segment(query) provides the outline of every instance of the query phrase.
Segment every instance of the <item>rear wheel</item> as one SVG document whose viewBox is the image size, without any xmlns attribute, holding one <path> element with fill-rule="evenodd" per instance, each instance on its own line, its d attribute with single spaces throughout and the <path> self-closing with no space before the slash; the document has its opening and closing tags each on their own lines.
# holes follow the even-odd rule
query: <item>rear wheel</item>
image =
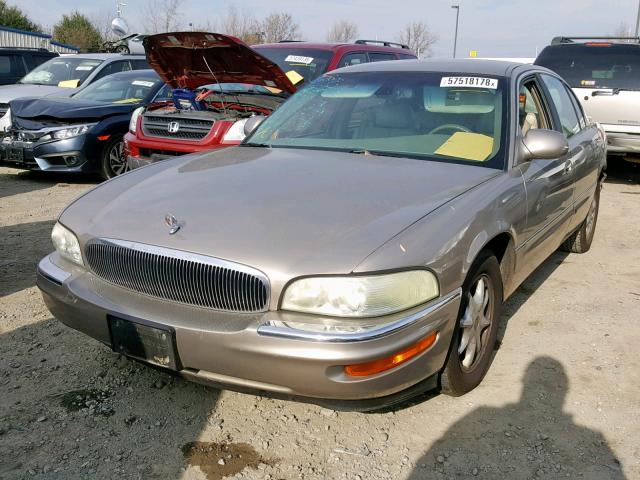
<svg viewBox="0 0 640 480">
<path fill-rule="evenodd" d="M 101 171 L 103 178 L 109 179 L 129 171 L 129 167 L 124 150 L 124 143 L 123 136 L 114 136 L 105 146 L 103 153 Z"/>
<path fill-rule="evenodd" d="M 121 45 L 116 48 L 116 53 L 125 54 L 129 54 L 130 52 L 129 48 L 125 45 Z"/>
<path fill-rule="evenodd" d="M 561 245 L 561 250 L 574 253 L 586 253 L 590 248 L 594 237 L 599 209 L 600 185 L 597 185 L 589 210 L 585 219 L 578 229 Z"/>
<path fill-rule="evenodd" d="M 479 384 L 489 368 L 497 336 L 502 304 L 502 281 L 499 264 L 495 256 L 490 252 L 482 252 L 473 264 L 463 288 L 461 306 L 447 361 L 441 375 L 441 391 L 449 395 L 459 396 L 468 392 Z"/>
</svg>

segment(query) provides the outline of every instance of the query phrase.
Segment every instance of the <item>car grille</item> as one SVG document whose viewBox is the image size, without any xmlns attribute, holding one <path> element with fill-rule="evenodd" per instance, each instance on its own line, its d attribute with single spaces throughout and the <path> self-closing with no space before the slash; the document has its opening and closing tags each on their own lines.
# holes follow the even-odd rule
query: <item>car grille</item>
<svg viewBox="0 0 640 480">
<path fill-rule="evenodd" d="M 215 122 L 211 120 L 178 117 L 151 115 L 143 115 L 142 120 L 142 127 L 143 133 L 147 136 L 178 139 L 193 141 L 201 140 L 208 135 Z M 177 132 L 169 132 L 169 124 L 173 122 L 177 123 L 179 127 Z"/>
<path fill-rule="evenodd" d="M 252 268 L 213 258 L 164 248 L 116 240 L 101 239 L 89 242 L 85 248 L 86 261 L 93 272 L 104 280 L 121 287 L 147 295 L 190 305 L 232 312 L 252 313 L 265 311 L 268 306 L 268 281 L 264 275 Z"/>
</svg>

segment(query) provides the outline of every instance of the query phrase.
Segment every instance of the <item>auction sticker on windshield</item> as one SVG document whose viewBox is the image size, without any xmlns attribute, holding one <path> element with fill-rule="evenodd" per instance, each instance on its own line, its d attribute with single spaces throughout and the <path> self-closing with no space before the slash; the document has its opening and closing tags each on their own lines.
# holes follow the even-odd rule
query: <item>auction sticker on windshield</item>
<svg viewBox="0 0 640 480">
<path fill-rule="evenodd" d="M 292 63 L 300 63 L 308 65 L 309 64 L 313 62 L 314 58 L 312 57 L 301 56 L 293 55 L 289 55 L 285 58 L 285 62 Z"/>
<path fill-rule="evenodd" d="M 498 84 L 498 80 L 490 78 L 482 77 L 442 77 L 440 87 L 450 87 L 454 86 L 478 88 L 482 88 L 497 89 Z"/>
</svg>

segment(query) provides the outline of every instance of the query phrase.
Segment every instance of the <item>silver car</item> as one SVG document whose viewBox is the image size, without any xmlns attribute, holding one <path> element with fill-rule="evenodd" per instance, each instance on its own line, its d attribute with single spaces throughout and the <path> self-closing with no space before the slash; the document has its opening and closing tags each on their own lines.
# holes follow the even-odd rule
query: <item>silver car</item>
<svg viewBox="0 0 640 480">
<path fill-rule="evenodd" d="M 61 215 L 52 235 L 56 251 L 39 262 L 38 284 L 52 313 L 62 322 L 104 343 L 115 351 L 177 373 L 196 382 L 304 398 L 352 408 L 374 409 L 436 387 L 451 395 L 462 395 L 479 384 L 491 362 L 503 302 L 534 269 L 559 247 L 572 252 L 587 252 L 593 239 L 605 166 L 604 136 L 596 126 L 588 124 L 570 89 L 557 75 L 541 67 L 503 62 L 473 60 L 428 62 L 405 61 L 365 64 L 331 72 L 304 88 L 258 126 L 240 147 L 171 159 L 144 167 L 97 187 L 70 205 Z"/>
</svg>

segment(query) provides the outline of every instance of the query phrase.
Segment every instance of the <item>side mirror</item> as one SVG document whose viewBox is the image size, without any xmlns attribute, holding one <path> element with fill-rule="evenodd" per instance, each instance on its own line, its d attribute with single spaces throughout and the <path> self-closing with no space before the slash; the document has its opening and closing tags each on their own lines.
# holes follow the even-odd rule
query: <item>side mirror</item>
<svg viewBox="0 0 640 480">
<path fill-rule="evenodd" d="M 255 116 L 251 117 L 245 122 L 244 127 L 244 131 L 245 137 L 249 136 L 265 119 L 267 117 L 260 115 Z"/>
<path fill-rule="evenodd" d="M 523 147 L 523 156 L 522 161 L 534 159 L 557 159 L 567 154 L 569 150 L 569 145 L 565 136 L 558 132 L 545 129 L 531 129 L 526 134 L 522 140 Z"/>
</svg>

